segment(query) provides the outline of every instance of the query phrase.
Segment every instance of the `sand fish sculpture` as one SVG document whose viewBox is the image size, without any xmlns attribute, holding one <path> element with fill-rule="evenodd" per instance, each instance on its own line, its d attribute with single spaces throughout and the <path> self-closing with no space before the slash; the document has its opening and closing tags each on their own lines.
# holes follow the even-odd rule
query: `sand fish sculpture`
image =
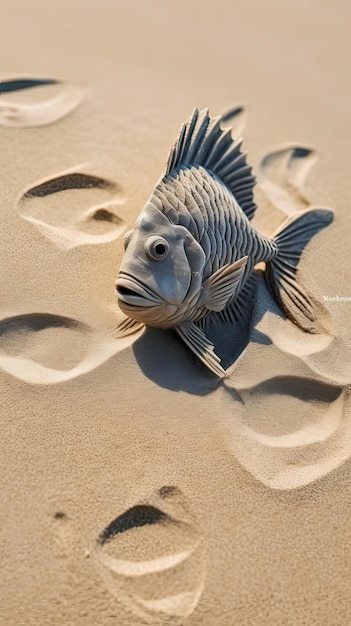
<svg viewBox="0 0 351 626">
<path fill-rule="evenodd" d="M 162 328 L 174 328 L 185 343 L 210 370 L 220 377 L 226 375 L 213 344 L 206 336 L 202 321 L 209 315 L 237 319 L 245 307 L 246 287 L 257 263 L 266 262 L 265 278 L 271 293 L 286 315 L 306 332 L 316 332 L 316 311 L 311 299 L 296 279 L 297 266 L 304 247 L 310 238 L 332 221 L 334 213 L 325 209 L 308 209 L 288 218 L 270 238 L 259 233 L 251 223 L 256 209 L 253 194 L 255 181 L 251 166 L 246 163 L 246 154 L 241 151 L 242 138 L 236 141 L 231 137 L 231 129 L 222 129 L 220 117 L 210 118 L 207 109 L 200 112 L 196 109 L 189 120 L 182 125 L 180 132 L 170 151 L 164 174 L 157 184 L 136 222 L 134 229 L 125 235 L 125 252 L 116 283 L 116 291 L 119 307 L 128 316 L 119 325 L 118 334 L 123 336 L 139 330 L 143 325 Z"/>
</svg>

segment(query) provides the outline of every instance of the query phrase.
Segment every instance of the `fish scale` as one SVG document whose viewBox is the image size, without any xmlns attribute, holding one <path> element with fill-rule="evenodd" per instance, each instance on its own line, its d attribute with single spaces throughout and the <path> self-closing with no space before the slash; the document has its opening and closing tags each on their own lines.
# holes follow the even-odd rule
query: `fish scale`
<svg viewBox="0 0 351 626">
<path fill-rule="evenodd" d="M 212 211 L 214 216 L 214 225 L 213 234 L 216 240 L 216 256 L 218 259 L 217 265 L 213 269 L 215 272 L 218 268 L 218 266 L 225 256 L 225 252 L 223 244 L 227 224 L 224 213 L 224 208 L 219 201 L 219 194 L 217 191 L 217 186 L 213 187 L 207 184 L 207 182 L 204 178 L 204 190 L 207 194 L 209 199 L 209 211 Z"/>
<path fill-rule="evenodd" d="M 194 180 L 191 186 L 191 193 L 194 194 L 194 197 L 201 211 L 204 221 L 205 226 L 205 230 L 209 230 L 207 229 L 210 228 L 210 216 L 208 211 L 205 205 L 203 197 L 203 185 L 200 186 L 198 180 Z M 182 178 L 184 181 L 186 178 L 186 174 L 184 171 Z"/>
</svg>

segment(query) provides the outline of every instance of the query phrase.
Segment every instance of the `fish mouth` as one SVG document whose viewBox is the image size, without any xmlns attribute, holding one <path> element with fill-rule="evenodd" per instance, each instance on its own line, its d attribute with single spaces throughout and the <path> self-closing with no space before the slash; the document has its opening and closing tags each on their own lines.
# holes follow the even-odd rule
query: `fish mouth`
<svg viewBox="0 0 351 626">
<path fill-rule="evenodd" d="M 123 307 L 155 307 L 161 303 L 161 299 L 149 288 L 133 277 L 125 273 L 120 273 L 116 281 L 116 294 L 119 301 Z"/>
</svg>

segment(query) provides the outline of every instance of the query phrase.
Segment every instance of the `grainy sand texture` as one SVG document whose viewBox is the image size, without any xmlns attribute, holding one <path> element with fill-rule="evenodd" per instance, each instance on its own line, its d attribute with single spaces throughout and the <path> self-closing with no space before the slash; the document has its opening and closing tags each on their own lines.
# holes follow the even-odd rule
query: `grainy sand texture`
<svg viewBox="0 0 351 626">
<path fill-rule="evenodd" d="M 7 626 L 139 626 L 146 624 L 200 626 L 349 626 L 351 622 L 351 417 L 350 394 L 351 374 L 350 165 L 351 161 L 350 4 L 343 0 L 239 1 L 77 0 L 56 2 L 3 0 L 1 7 L 0 68 L 0 224 L 0 386 L 1 419 L 0 456 L 0 625 Z M 247 330 L 249 341 L 231 326 L 213 331 L 229 377 L 221 381 L 196 360 L 173 331 L 150 329 L 120 340 L 114 333 L 123 316 L 117 305 L 114 284 L 123 255 L 123 236 L 132 226 L 162 172 L 169 149 L 181 126 L 195 107 L 208 107 L 212 115 L 225 114 L 234 136 L 242 136 L 257 178 L 255 227 L 268 236 L 290 215 L 311 206 L 332 208 L 335 221 L 309 241 L 299 265 L 299 279 L 316 304 L 322 329 L 316 334 L 306 334 L 284 316 L 260 276 Z"/>
</svg>

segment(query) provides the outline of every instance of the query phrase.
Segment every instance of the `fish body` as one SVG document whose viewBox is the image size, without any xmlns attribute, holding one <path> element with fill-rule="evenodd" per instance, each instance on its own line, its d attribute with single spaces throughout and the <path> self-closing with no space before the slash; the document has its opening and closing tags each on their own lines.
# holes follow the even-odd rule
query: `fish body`
<svg viewBox="0 0 351 626">
<path fill-rule="evenodd" d="M 332 221 L 332 212 L 321 209 L 310 209 L 288 219 L 270 239 L 256 230 L 251 221 L 256 208 L 253 199 L 254 178 L 250 167 L 246 162 L 246 154 L 241 152 L 241 140 L 234 142 L 230 130 L 222 130 L 220 118 L 210 118 L 207 110 L 199 113 L 196 109 L 192 116 L 182 127 L 179 135 L 171 149 L 164 174 L 152 192 L 133 229 L 125 236 L 125 253 L 116 283 L 116 291 L 120 308 L 128 317 L 119 325 L 119 334 L 124 335 L 138 330 L 143 324 L 163 328 L 175 328 L 183 340 L 212 371 L 221 377 L 225 374 L 214 346 L 207 338 L 201 327 L 201 321 L 209 315 L 231 315 L 237 319 L 245 308 L 245 289 L 257 263 L 266 262 L 266 281 L 275 298 L 289 317 L 307 331 L 315 331 L 315 315 L 313 303 L 296 279 L 296 268 L 304 246 L 315 233 Z"/>
</svg>

